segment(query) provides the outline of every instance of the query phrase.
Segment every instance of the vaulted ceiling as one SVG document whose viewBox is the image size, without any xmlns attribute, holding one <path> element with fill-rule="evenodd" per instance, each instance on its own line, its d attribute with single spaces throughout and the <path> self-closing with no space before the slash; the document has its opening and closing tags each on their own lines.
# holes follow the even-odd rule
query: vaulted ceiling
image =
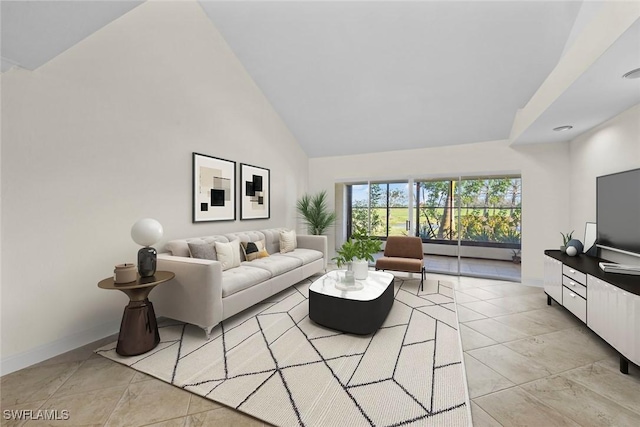
<svg viewBox="0 0 640 427">
<path fill-rule="evenodd" d="M 199 1 L 204 10 L 310 157 L 353 154 L 508 139 L 518 143 L 555 142 L 572 138 L 640 101 L 640 80 L 625 81 L 619 77 L 630 69 L 640 67 L 640 22 L 630 25 L 611 46 L 604 46 L 591 63 L 541 111 L 536 111 L 514 137 L 514 121 L 553 73 L 557 73 L 563 58 L 571 57 L 571 48 L 603 9 L 606 2 L 548 1 L 477 1 L 461 2 L 439 1 L 297 1 Z M 2 71 L 14 65 L 33 70 L 138 5 L 141 1 L 2 1 Z M 576 129 L 561 136 L 549 128 L 572 123 Z"/>
</svg>

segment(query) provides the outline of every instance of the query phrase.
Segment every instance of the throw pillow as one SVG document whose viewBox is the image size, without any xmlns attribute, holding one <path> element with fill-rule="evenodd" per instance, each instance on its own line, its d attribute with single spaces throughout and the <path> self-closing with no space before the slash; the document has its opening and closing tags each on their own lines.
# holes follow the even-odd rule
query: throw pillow
<svg viewBox="0 0 640 427">
<path fill-rule="evenodd" d="M 204 259 L 211 260 L 216 260 L 216 252 L 214 248 L 211 244 L 205 243 L 188 243 L 189 252 L 191 257 L 194 258 Z"/>
<path fill-rule="evenodd" d="M 280 245 L 280 252 L 283 253 L 292 252 L 297 246 L 296 232 L 293 230 L 289 231 L 280 231 L 280 237 L 279 241 Z"/>
<path fill-rule="evenodd" d="M 255 242 L 241 242 L 241 246 L 245 256 L 246 261 L 252 261 L 260 257 L 259 255 L 262 250 L 264 250 L 264 244 L 265 246 L 264 240 L 260 240 Z"/>
<path fill-rule="evenodd" d="M 215 247 L 217 254 L 218 261 L 222 262 L 222 267 L 223 271 L 240 266 L 240 245 L 238 240 L 234 240 L 228 243 L 215 242 Z"/>
</svg>

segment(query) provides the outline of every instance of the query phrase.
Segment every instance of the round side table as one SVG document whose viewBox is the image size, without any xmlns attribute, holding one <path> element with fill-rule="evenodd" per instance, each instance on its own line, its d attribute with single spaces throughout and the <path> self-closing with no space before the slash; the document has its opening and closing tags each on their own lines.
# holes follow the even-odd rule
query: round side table
<svg viewBox="0 0 640 427">
<path fill-rule="evenodd" d="M 160 340 L 155 314 L 152 303 L 148 300 L 148 295 L 155 286 L 173 279 L 175 274 L 168 271 L 157 271 L 154 276 L 142 278 L 138 275 L 137 280 L 129 283 L 115 284 L 113 276 L 98 282 L 98 288 L 113 290 L 119 290 L 127 294 L 130 300 L 129 304 L 125 307 L 121 323 L 116 351 L 121 356 L 133 356 L 142 354 L 151 350 L 157 346 Z"/>
</svg>

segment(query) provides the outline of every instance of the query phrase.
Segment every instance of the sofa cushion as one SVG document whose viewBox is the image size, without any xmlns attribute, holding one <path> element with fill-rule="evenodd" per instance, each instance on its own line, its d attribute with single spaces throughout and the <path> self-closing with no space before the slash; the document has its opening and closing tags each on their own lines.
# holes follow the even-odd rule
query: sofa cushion
<svg viewBox="0 0 640 427">
<path fill-rule="evenodd" d="M 297 248 L 293 251 L 281 255 L 283 256 L 294 257 L 301 260 L 303 264 L 307 264 L 319 259 L 323 258 L 323 253 L 316 250 L 300 248 Z"/>
<path fill-rule="evenodd" d="M 235 293 L 249 288 L 259 283 L 269 279 L 272 276 L 268 270 L 260 268 L 256 268 L 244 264 L 239 267 L 230 269 L 222 272 L 222 297 L 224 298 L 234 294 Z"/>
<path fill-rule="evenodd" d="M 214 245 L 206 243 L 195 243 L 189 242 L 188 245 L 189 252 L 191 257 L 194 258 L 212 260 L 216 260 L 217 257 Z"/>
<path fill-rule="evenodd" d="M 215 242 L 215 246 L 217 254 L 218 260 L 222 263 L 222 267 L 223 271 L 240 266 L 241 261 L 240 258 L 240 245 L 238 240 L 235 240 L 227 243 Z"/>
<path fill-rule="evenodd" d="M 165 251 L 169 251 L 173 256 L 190 257 L 188 243 L 210 244 L 214 247 L 214 242 L 229 242 L 228 238 L 222 235 L 215 235 L 198 238 L 194 238 L 173 240 L 167 243 L 164 248 Z M 218 258 L 214 258 L 215 261 Z"/>
<path fill-rule="evenodd" d="M 292 252 L 297 246 L 296 238 L 296 234 L 294 230 L 288 231 L 280 231 L 280 252 L 283 253 Z"/>
<path fill-rule="evenodd" d="M 283 228 L 275 228 L 273 229 L 265 229 L 260 231 L 265 238 L 265 247 L 269 254 L 280 253 L 280 231 L 287 231 Z"/>
<path fill-rule="evenodd" d="M 423 260 L 413 258 L 391 257 L 384 256 L 377 259 L 375 266 L 376 269 L 385 270 L 401 271 L 410 272 L 421 272 L 424 264 Z"/>
<path fill-rule="evenodd" d="M 279 275 L 292 270 L 298 267 L 302 266 L 302 261 L 298 258 L 285 256 L 279 254 L 275 254 L 266 258 L 262 258 L 249 262 L 244 262 L 243 265 L 249 265 L 252 267 L 261 268 L 270 272 L 272 277 Z"/>
</svg>

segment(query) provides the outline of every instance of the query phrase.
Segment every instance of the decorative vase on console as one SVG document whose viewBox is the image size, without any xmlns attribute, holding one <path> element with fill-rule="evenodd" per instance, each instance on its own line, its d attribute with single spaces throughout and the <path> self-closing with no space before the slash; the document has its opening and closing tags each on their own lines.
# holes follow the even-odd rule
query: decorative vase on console
<svg viewBox="0 0 640 427">
<path fill-rule="evenodd" d="M 574 231 L 569 232 L 571 233 L 566 233 L 566 234 L 561 232 L 560 234 L 562 235 L 563 239 L 563 244 L 560 248 L 561 253 L 566 253 L 567 245 L 572 239 L 572 235 Z"/>
<path fill-rule="evenodd" d="M 570 256 L 575 256 L 583 252 L 584 248 L 582 242 L 576 239 L 572 239 L 567 243 L 566 248 L 566 254 Z"/>
</svg>

